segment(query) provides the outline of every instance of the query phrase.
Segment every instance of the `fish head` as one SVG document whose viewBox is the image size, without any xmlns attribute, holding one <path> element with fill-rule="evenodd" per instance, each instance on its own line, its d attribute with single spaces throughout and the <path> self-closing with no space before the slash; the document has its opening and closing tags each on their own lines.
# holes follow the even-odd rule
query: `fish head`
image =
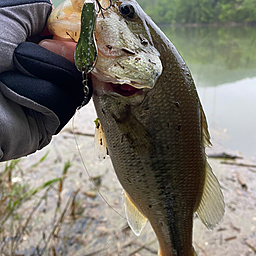
<svg viewBox="0 0 256 256">
<path fill-rule="evenodd" d="M 163 70 L 159 52 L 154 45 L 150 31 L 146 23 L 145 17 L 147 16 L 136 1 L 132 0 L 102 0 L 98 0 L 97 5 L 99 13 L 97 19 L 95 30 L 95 36 L 98 52 L 98 57 L 96 65 L 91 73 L 97 80 L 101 82 L 101 87 L 103 87 L 105 92 L 111 90 L 124 96 L 131 96 L 144 89 L 152 89 Z"/>
</svg>

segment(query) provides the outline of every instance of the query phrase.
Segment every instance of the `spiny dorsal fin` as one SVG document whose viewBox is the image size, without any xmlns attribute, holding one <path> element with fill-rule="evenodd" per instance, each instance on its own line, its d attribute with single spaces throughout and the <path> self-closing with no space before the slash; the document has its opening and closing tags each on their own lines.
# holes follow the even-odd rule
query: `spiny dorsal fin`
<svg viewBox="0 0 256 256">
<path fill-rule="evenodd" d="M 224 214 L 225 209 L 224 198 L 218 181 L 216 177 L 213 173 L 211 168 L 209 164 L 207 162 L 206 167 L 206 175 L 204 188 L 202 197 L 199 205 L 196 211 L 196 213 L 203 223 L 208 229 L 213 229 L 221 220 Z"/>
<path fill-rule="evenodd" d="M 95 146 L 95 154 L 98 160 L 102 162 L 106 157 L 106 156 L 108 153 L 107 145 L 104 133 L 102 127 L 102 126 L 98 118 L 94 121 L 96 125 L 95 132 L 94 140 Z"/>
<path fill-rule="evenodd" d="M 133 232 L 138 236 L 139 236 L 145 225 L 147 221 L 147 217 L 146 219 L 131 200 L 126 192 L 125 193 L 125 211 L 128 223 Z"/>
<path fill-rule="evenodd" d="M 206 117 L 203 110 L 201 105 L 200 104 L 201 120 L 201 125 L 202 129 L 203 141 L 204 147 L 211 147 L 212 145 L 210 141 L 210 135 L 208 129 L 208 125 L 206 119 Z"/>
</svg>

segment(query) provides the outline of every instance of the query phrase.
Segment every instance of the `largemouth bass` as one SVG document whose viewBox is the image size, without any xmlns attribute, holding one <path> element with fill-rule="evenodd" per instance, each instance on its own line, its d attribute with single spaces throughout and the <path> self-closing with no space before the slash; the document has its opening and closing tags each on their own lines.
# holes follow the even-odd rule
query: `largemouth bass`
<svg viewBox="0 0 256 256">
<path fill-rule="evenodd" d="M 98 59 L 90 74 L 93 87 L 93 100 L 101 126 L 101 136 L 106 136 L 99 141 L 108 146 L 106 151 L 110 156 L 117 176 L 125 191 L 125 208 L 128 222 L 135 234 L 139 235 L 148 219 L 157 237 L 159 244 L 159 255 L 166 256 L 190 256 L 195 254 L 192 244 L 193 217 L 195 212 L 208 229 L 212 229 L 219 223 L 224 213 L 224 200 L 219 184 L 208 163 L 204 147 L 211 145 L 206 119 L 191 75 L 185 63 L 174 46 L 134 0 L 100 0 L 94 3 L 99 8 L 94 35 L 98 53 Z"/>
</svg>

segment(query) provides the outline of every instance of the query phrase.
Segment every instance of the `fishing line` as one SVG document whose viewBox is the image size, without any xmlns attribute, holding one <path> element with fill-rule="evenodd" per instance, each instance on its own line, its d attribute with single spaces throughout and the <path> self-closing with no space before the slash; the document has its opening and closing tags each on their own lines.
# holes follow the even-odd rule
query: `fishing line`
<svg viewBox="0 0 256 256">
<path fill-rule="evenodd" d="M 102 6 L 99 1 L 100 0 L 96 0 L 96 2 L 98 5 L 99 10 L 98 13 L 100 13 L 100 11 L 104 19 L 105 17 L 103 13 L 103 9 L 105 11 L 109 9 L 110 7 L 111 9 L 112 4 L 112 0 L 109 0 L 109 4 L 110 2 L 109 6 L 105 8 L 103 7 Z"/>
<path fill-rule="evenodd" d="M 127 221 L 127 218 L 125 217 L 112 207 L 104 197 L 97 186 L 96 185 L 92 178 L 92 177 L 89 172 L 85 164 L 80 148 L 78 144 L 78 142 L 75 134 L 74 127 L 75 119 L 75 115 L 72 119 L 72 126 L 73 134 L 75 141 L 76 145 L 80 158 L 82 162 L 82 164 L 89 178 L 89 179 L 98 193 L 102 199 L 114 212 Z"/>
<path fill-rule="evenodd" d="M 111 9 L 112 4 L 112 0 L 109 0 L 109 4 L 110 3 L 108 7 L 105 8 L 103 7 L 102 6 L 99 1 L 100 0 L 96 0 L 97 4 L 98 4 L 99 10 L 100 11 L 104 10 L 105 11 L 109 9 L 110 7 Z"/>
</svg>

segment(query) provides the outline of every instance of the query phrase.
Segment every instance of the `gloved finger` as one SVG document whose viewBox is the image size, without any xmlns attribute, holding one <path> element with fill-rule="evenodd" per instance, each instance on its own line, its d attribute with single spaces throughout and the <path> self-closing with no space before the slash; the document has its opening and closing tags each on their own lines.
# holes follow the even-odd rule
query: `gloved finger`
<svg viewBox="0 0 256 256">
<path fill-rule="evenodd" d="M 52 82 L 25 75 L 17 71 L 8 71 L 0 74 L 0 83 L 4 84 L 8 88 L 24 99 L 29 99 L 27 100 L 39 104 L 36 111 L 40 111 L 40 106 L 46 107 L 48 109 L 54 112 L 58 118 L 60 122 L 60 124 L 55 134 L 59 132 L 66 124 L 74 114 L 78 106 L 74 99 L 71 95 L 61 88 Z M 25 102 L 23 99 L 23 105 Z"/>
<path fill-rule="evenodd" d="M 67 59 L 71 62 L 74 63 L 74 53 L 76 45 L 76 42 L 75 42 L 71 40 L 65 41 L 67 40 L 58 40 L 52 39 L 54 40 L 47 39 L 40 41 L 39 45 L 50 51 L 51 51 Z"/>
<path fill-rule="evenodd" d="M 82 77 L 80 72 L 76 69 L 75 65 L 66 59 L 34 43 L 24 42 L 19 45 L 15 50 L 14 55 L 14 63 L 18 70 L 23 73 L 29 75 L 34 76 L 41 79 L 45 79 L 57 85 L 73 96 L 76 102 L 80 104 L 84 97 L 83 90 Z M 90 89 L 89 98 L 92 94 L 92 88 L 90 83 L 88 83 Z"/>
</svg>

